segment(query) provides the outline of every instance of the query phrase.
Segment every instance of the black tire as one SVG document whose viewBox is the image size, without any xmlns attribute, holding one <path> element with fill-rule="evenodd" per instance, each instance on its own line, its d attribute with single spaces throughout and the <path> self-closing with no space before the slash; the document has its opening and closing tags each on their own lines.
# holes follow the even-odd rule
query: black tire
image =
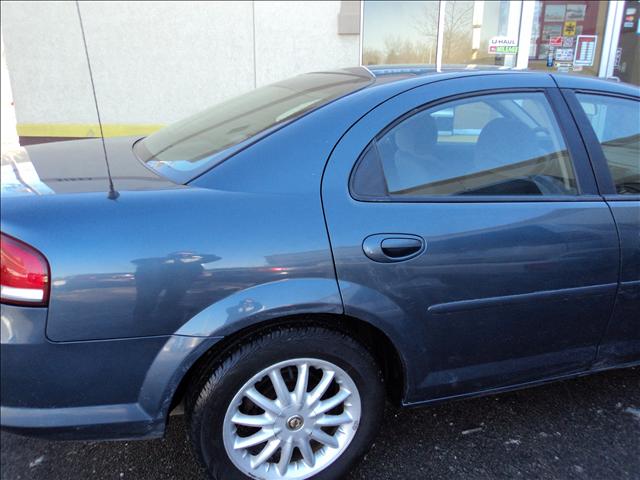
<svg viewBox="0 0 640 480">
<path fill-rule="evenodd" d="M 353 466 L 370 448 L 382 419 L 385 402 L 382 372 L 370 353 L 359 343 L 349 336 L 326 328 L 315 327 L 283 327 L 274 329 L 247 341 L 228 353 L 226 357 L 205 369 L 201 377 L 190 385 L 186 398 L 186 420 L 192 447 L 196 456 L 210 477 L 216 480 L 250 479 L 237 468 L 227 455 L 223 442 L 223 421 L 229 405 L 234 396 L 250 378 L 270 365 L 295 358 L 315 358 L 333 363 L 346 372 L 356 384 L 361 400 L 361 419 L 352 441 L 339 458 L 311 478 L 315 480 L 333 480 L 343 478 Z"/>
</svg>

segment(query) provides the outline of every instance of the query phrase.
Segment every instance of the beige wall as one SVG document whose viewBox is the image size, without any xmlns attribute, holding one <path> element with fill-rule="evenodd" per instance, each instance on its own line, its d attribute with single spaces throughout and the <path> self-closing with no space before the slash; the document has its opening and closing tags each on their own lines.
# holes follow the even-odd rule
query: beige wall
<svg viewBox="0 0 640 480">
<path fill-rule="evenodd" d="M 340 9 L 340 1 L 256 1 L 255 5 L 256 33 L 256 70 L 258 86 L 266 84 L 303 72 L 333 68 L 337 66 L 353 67 L 360 64 L 359 35 L 338 35 L 338 16 Z"/>
<path fill-rule="evenodd" d="M 108 132 L 117 133 L 123 128 L 169 123 L 230 97 L 264 84 L 307 71 L 357 65 L 359 61 L 359 36 L 338 34 L 338 16 L 341 2 L 80 2 L 102 121 L 110 126 Z M 97 122 L 75 2 L 26 2 L 2 2 L 2 24 L 8 68 L 14 95 L 19 133 L 24 135 L 37 132 L 46 137 L 47 128 L 60 132 L 88 131 Z"/>
<path fill-rule="evenodd" d="M 1 104 L 0 113 L 1 143 L 0 152 L 4 152 L 12 149 L 18 147 L 18 139 L 15 127 L 16 124 L 15 111 L 8 73 L 6 65 L 4 44 L 2 32 L 0 30 L 1 56 L 1 77 L 0 82 L 1 96 L 0 94 Z"/>
</svg>

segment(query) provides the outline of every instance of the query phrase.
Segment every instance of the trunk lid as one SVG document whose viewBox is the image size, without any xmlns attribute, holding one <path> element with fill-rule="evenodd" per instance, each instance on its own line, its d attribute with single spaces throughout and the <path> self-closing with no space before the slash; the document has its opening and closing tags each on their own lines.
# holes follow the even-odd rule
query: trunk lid
<svg viewBox="0 0 640 480">
<path fill-rule="evenodd" d="M 1 167 L 1 193 L 3 198 L 28 195 L 42 195 L 105 192 L 109 191 L 107 172 L 101 138 L 58 142 L 28 146 L 2 154 Z M 132 146 L 139 137 L 121 137 L 104 139 L 115 190 L 141 190 L 174 188 L 179 186 L 146 167 L 134 154 Z"/>
</svg>

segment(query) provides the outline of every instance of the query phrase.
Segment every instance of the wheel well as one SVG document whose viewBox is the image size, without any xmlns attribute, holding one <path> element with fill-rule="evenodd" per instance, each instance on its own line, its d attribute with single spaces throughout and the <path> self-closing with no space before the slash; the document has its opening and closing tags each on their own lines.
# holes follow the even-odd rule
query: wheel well
<svg viewBox="0 0 640 480">
<path fill-rule="evenodd" d="M 182 401 L 188 386 L 202 378 L 202 373 L 206 370 L 211 370 L 214 365 L 227 355 L 225 354 L 238 345 L 275 328 L 284 327 L 307 326 L 311 324 L 340 331 L 350 336 L 367 348 L 382 370 L 388 399 L 394 403 L 399 404 L 404 394 L 405 382 L 405 367 L 397 350 L 391 341 L 382 331 L 370 324 L 356 318 L 345 315 L 323 314 L 314 314 L 285 317 L 252 325 L 246 328 L 227 336 L 202 355 L 191 367 L 184 376 L 175 392 L 172 400 L 171 409 L 179 405 Z"/>
</svg>

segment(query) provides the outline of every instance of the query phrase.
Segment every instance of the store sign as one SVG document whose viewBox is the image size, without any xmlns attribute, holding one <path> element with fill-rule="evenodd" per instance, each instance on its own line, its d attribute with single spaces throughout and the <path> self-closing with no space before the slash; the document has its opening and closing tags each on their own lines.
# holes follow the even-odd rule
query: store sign
<svg viewBox="0 0 640 480">
<path fill-rule="evenodd" d="M 574 52 L 572 48 L 559 48 L 555 50 L 555 60 L 559 62 L 570 62 L 573 60 Z"/>
<path fill-rule="evenodd" d="M 592 66 L 594 62 L 597 40 L 597 35 L 578 35 L 576 43 L 575 54 L 573 64 L 576 66 Z"/>
<path fill-rule="evenodd" d="M 554 47 L 558 47 L 562 46 L 563 42 L 563 37 L 561 36 L 557 36 L 553 37 L 550 37 L 549 40 L 549 45 Z"/>
<path fill-rule="evenodd" d="M 625 11 L 625 16 L 623 22 L 623 29 L 629 30 L 629 29 L 633 30 L 636 20 L 636 15 L 637 9 L 634 7 L 628 7 Z"/>
<path fill-rule="evenodd" d="M 572 20 L 564 22 L 563 35 L 563 36 L 568 37 L 576 36 L 577 22 Z"/>
<path fill-rule="evenodd" d="M 518 39 L 510 38 L 502 36 L 498 36 L 490 38 L 488 46 L 488 54 L 517 54 L 518 50 Z"/>
</svg>

